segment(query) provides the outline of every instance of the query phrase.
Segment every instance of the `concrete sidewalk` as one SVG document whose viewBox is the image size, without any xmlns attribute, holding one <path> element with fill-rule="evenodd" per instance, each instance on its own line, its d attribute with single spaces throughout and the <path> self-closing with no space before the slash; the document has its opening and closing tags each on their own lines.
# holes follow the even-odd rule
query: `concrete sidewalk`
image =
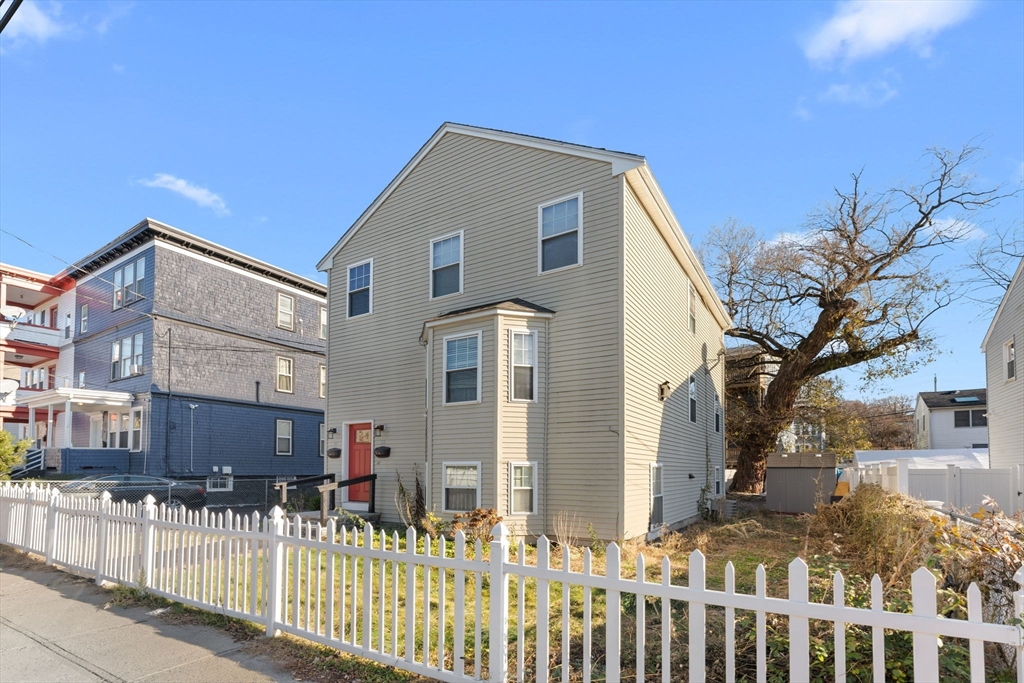
<svg viewBox="0 0 1024 683">
<path fill-rule="evenodd" d="M 90 581 L 42 566 L 5 548 L 0 556 L 0 683 L 85 681 L 212 682 L 216 683 L 290 681 L 296 680 L 273 661 L 248 654 L 241 649 L 246 646 L 217 628 L 168 623 L 140 608 L 105 607 L 112 595 Z"/>
</svg>

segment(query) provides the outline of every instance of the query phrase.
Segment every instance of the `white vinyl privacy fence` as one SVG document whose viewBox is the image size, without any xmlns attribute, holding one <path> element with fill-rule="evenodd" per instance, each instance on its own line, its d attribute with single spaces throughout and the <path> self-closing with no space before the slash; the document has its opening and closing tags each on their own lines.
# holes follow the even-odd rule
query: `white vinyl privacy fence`
<svg viewBox="0 0 1024 683">
<path fill-rule="evenodd" d="M 620 681 L 626 671 L 634 680 L 703 681 L 708 678 L 709 612 L 724 614 L 724 680 L 747 676 L 738 670 L 737 643 L 756 642 L 755 680 L 767 681 L 770 658 L 780 667 L 772 672 L 797 682 L 811 679 L 810 626 L 817 621 L 834 625 L 834 653 L 828 678 L 846 682 L 848 658 L 869 659 L 874 681 L 885 680 L 887 639 L 911 633 L 914 681 L 939 681 L 940 639 L 959 639 L 968 644 L 970 681 L 985 681 L 985 644 L 995 644 L 1016 654 L 1017 678 L 1024 683 L 1024 650 L 1019 626 L 983 622 L 981 591 L 973 584 L 967 592 L 967 620 L 939 618 L 935 576 L 923 567 L 913 574 L 911 613 L 886 611 L 879 576 L 871 581 L 870 609 L 847 606 L 842 574 L 834 573 L 834 598 L 829 604 L 809 601 L 807 565 L 798 558 L 789 565 L 787 599 L 768 597 L 764 566 L 758 567 L 755 594 L 736 592 L 735 570 L 727 564 L 724 591 L 706 589 L 705 557 L 697 550 L 689 556 L 688 586 L 673 584 L 669 559 L 662 561 L 659 582 L 651 582 L 640 555 L 635 579 L 622 577 L 619 546 L 607 546 L 604 575 L 593 573 L 590 549 L 575 563 L 567 547 L 553 557 L 548 540 L 541 537 L 532 563 L 521 541 L 511 562 L 509 532 L 499 523 L 489 543 L 469 542 L 460 531 L 452 541 L 375 531 L 369 524 L 362 533 L 288 519 L 277 508 L 268 517 L 244 517 L 143 504 L 111 503 L 109 498 L 73 498 L 49 488 L 0 483 L 0 542 L 44 557 L 46 562 L 103 581 L 137 586 L 176 601 L 266 625 L 268 636 L 284 632 L 402 669 L 447 681 Z M 768 649 L 766 619 L 782 614 L 788 623 L 788 653 L 782 663 Z M 853 626 L 871 630 L 869 652 L 853 653 L 845 638 Z M 1024 568 L 1014 577 L 1023 588 L 1014 594 L 1016 614 L 1024 613 Z M 630 604 L 635 615 L 640 606 L 656 617 L 630 620 Z"/>
<path fill-rule="evenodd" d="M 862 483 L 877 484 L 887 491 L 903 493 L 925 501 L 937 501 L 956 509 L 978 510 L 986 498 L 994 500 L 1005 514 L 1013 515 L 1024 509 L 1024 464 L 1009 468 L 993 469 L 971 469 L 950 465 L 939 468 L 910 468 L 908 459 L 897 459 L 895 464 L 885 462 L 865 465 L 851 471 L 849 478 L 851 489 Z"/>
</svg>

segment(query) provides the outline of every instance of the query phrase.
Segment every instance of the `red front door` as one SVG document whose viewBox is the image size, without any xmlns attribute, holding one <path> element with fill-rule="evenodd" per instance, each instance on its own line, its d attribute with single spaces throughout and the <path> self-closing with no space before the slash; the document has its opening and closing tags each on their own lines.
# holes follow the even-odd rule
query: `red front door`
<svg viewBox="0 0 1024 683">
<path fill-rule="evenodd" d="M 371 474 L 372 442 L 372 425 L 368 423 L 349 425 L 348 444 L 348 473 L 347 478 L 355 478 Z M 370 486 L 368 482 L 349 487 L 349 500 L 353 502 L 369 502 L 369 494 Z"/>
</svg>

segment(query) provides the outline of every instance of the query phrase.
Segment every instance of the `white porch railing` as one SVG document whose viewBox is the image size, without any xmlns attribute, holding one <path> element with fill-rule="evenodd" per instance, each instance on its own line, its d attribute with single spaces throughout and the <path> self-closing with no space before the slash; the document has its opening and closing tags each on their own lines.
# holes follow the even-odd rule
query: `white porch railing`
<svg viewBox="0 0 1024 683">
<path fill-rule="evenodd" d="M 765 568 L 758 567 L 755 595 L 736 592 L 734 567 L 726 565 L 725 591 L 707 590 L 705 557 L 697 550 L 689 556 L 689 585 L 672 584 L 669 559 L 663 559 L 660 582 L 647 582 L 643 556 L 638 557 L 636 579 L 622 578 L 619 546 L 608 545 L 605 575 L 593 573 L 591 551 L 585 549 L 581 571 L 573 571 L 569 548 L 562 549 L 562 567 L 552 567 L 549 541 L 539 539 L 535 564 L 526 564 L 527 548 L 520 542 L 514 563 L 509 558 L 509 535 L 503 524 L 495 527 L 493 542 L 468 544 L 461 532 L 451 541 L 377 532 L 369 524 L 362 533 L 286 519 L 278 508 L 268 517 L 165 509 L 151 504 L 111 503 L 107 492 L 102 499 L 79 499 L 33 485 L 0 483 L 0 542 L 41 555 L 48 562 L 103 581 L 146 587 L 152 594 L 266 625 L 268 636 L 284 632 L 405 670 L 446 681 L 517 679 L 547 682 L 550 678 L 619 681 L 625 668 L 634 672 L 637 681 L 707 680 L 707 608 L 724 608 L 725 681 L 737 680 L 737 637 L 756 640 L 756 680 L 768 679 L 766 614 L 788 616 L 788 680 L 809 681 L 811 674 L 810 626 L 813 620 L 834 623 L 834 678 L 846 681 L 848 626 L 870 627 L 873 680 L 884 680 L 887 630 L 913 633 L 913 680 L 938 681 L 940 637 L 968 641 L 971 681 L 985 681 L 985 643 L 1016 647 L 1017 679 L 1024 682 L 1024 649 L 1019 626 L 982 622 L 980 589 L 973 584 L 967 592 L 968 620 L 938 617 L 935 578 L 926 568 L 917 569 L 912 578 L 912 614 L 884 610 L 880 578 L 871 582 L 871 609 L 846 606 L 843 576 L 835 573 L 833 604 L 810 603 L 808 565 L 796 558 L 789 566 L 787 599 L 767 597 Z M 635 662 L 623 662 L 623 594 L 636 595 L 636 605 L 659 604 L 661 619 L 649 637 L 646 618 L 636 619 Z M 681 602 L 686 604 L 687 648 L 685 670 L 672 668 L 673 635 L 683 622 L 671 617 Z M 737 609 L 756 614 L 754 633 L 737 633 Z M 1024 614 L 1024 567 L 1016 574 L 1015 615 Z M 599 602 L 606 616 L 603 625 L 597 625 Z M 535 615 L 535 624 L 526 625 L 527 611 Z M 599 637 L 604 657 L 594 656 Z M 510 581 L 514 581 L 514 604 L 510 604 Z"/>
</svg>

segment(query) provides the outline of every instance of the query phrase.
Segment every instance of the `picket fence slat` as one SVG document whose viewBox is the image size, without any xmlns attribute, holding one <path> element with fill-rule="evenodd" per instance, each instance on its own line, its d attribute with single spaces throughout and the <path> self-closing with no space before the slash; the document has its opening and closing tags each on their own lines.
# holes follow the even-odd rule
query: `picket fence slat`
<svg viewBox="0 0 1024 683">
<path fill-rule="evenodd" d="M 535 562 L 529 563 L 526 543 L 519 540 L 514 563 L 509 558 L 509 531 L 499 523 L 486 547 L 479 539 L 467 550 L 465 533 L 458 531 L 452 540 L 423 536 L 421 552 L 414 528 L 403 539 L 367 524 L 361 532 L 331 521 L 325 526 L 274 509 L 267 517 L 169 508 L 150 499 L 141 503 L 72 497 L 45 486 L 0 483 L 0 542 L 44 557 L 48 563 L 97 580 L 138 586 L 169 599 L 264 624 L 269 637 L 283 632 L 441 681 L 507 680 L 515 668 L 515 681 L 620 681 L 626 672 L 638 682 L 683 678 L 673 667 L 673 602 L 684 604 L 677 612 L 688 623 L 687 681 L 707 680 L 708 606 L 724 610 L 724 681 L 737 680 L 737 610 L 754 615 L 755 680 L 768 680 L 767 614 L 789 618 L 789 680 L 805 680 L 811 675 L 810 622 L 830 622 L 834 630 L 833 678 L 840 683 L 847 679 L 847 629 L 851 626 L 871 629 L 871 665 L 875 680 L 884 680 L 886 631 L 912 633 L 914 680 L 935 680 L 940 676 L 939 638 L 959 638 L 969 643 L 970 681 L 986 680 L 986 642 L 1015 647 L 1019 682 L 1024 683 L 1024 651 L 1018 626 L 983 621 L 981 589 L 973 583 L 967 590 L 967 620 L 941 618 L 937 613 L 936 577 L 923 567 L 911 575 L 912 614 L 886 612 L 881 577 L 871 577 L 869 609 L 848 606 L 843 574 L 833 573 L 831 601 L 810 603 L 808 566 L 799 558 L 790 563 L 787 599 L 768 597 L 766 568 L 757 567 L 754 594 L 736 593 L 735 566 L 726 563 L 723 591 L 707 590 L 707 561 L 698 550 L 690 554 L 687 585 L 673 585 L 670 558 L 662 558 L 660 580 L 648 581 L 646 557 L 638 554 L 635 575 L 626 576 L 618 544 L 606 546 L 604 574 L 595 573 L 591 548 L 583 549 L 582 571 L 573 571 L 571 548 L 562 545 L 560 562 L 553 566 L 549 539 L 538 538 Z M 635 632 L 624 641 L 622 605 L 635 604 Z M 1017 613 L 1024 612 L 1024 567 L 1014 576 L 1019 586 L 1013 597 Z M 510 581 L 515 578 L 515 634 L 509 634 Z M 595 663 L 594 632 L 604 620 L 603 652 Z M 660 606 L 660 629 L 648 625 L 648 601 Z M 529 617 L 535 617 L 535 653 L 528 648 Z M 625 642 L 635 647 L 626 663 L 622 655 Z M 508 652 L 510 635 L 517 639 L 511 661 Z M 552 600 L 552 584 L 560 591 L 560 599 Z"/>
</svg>

